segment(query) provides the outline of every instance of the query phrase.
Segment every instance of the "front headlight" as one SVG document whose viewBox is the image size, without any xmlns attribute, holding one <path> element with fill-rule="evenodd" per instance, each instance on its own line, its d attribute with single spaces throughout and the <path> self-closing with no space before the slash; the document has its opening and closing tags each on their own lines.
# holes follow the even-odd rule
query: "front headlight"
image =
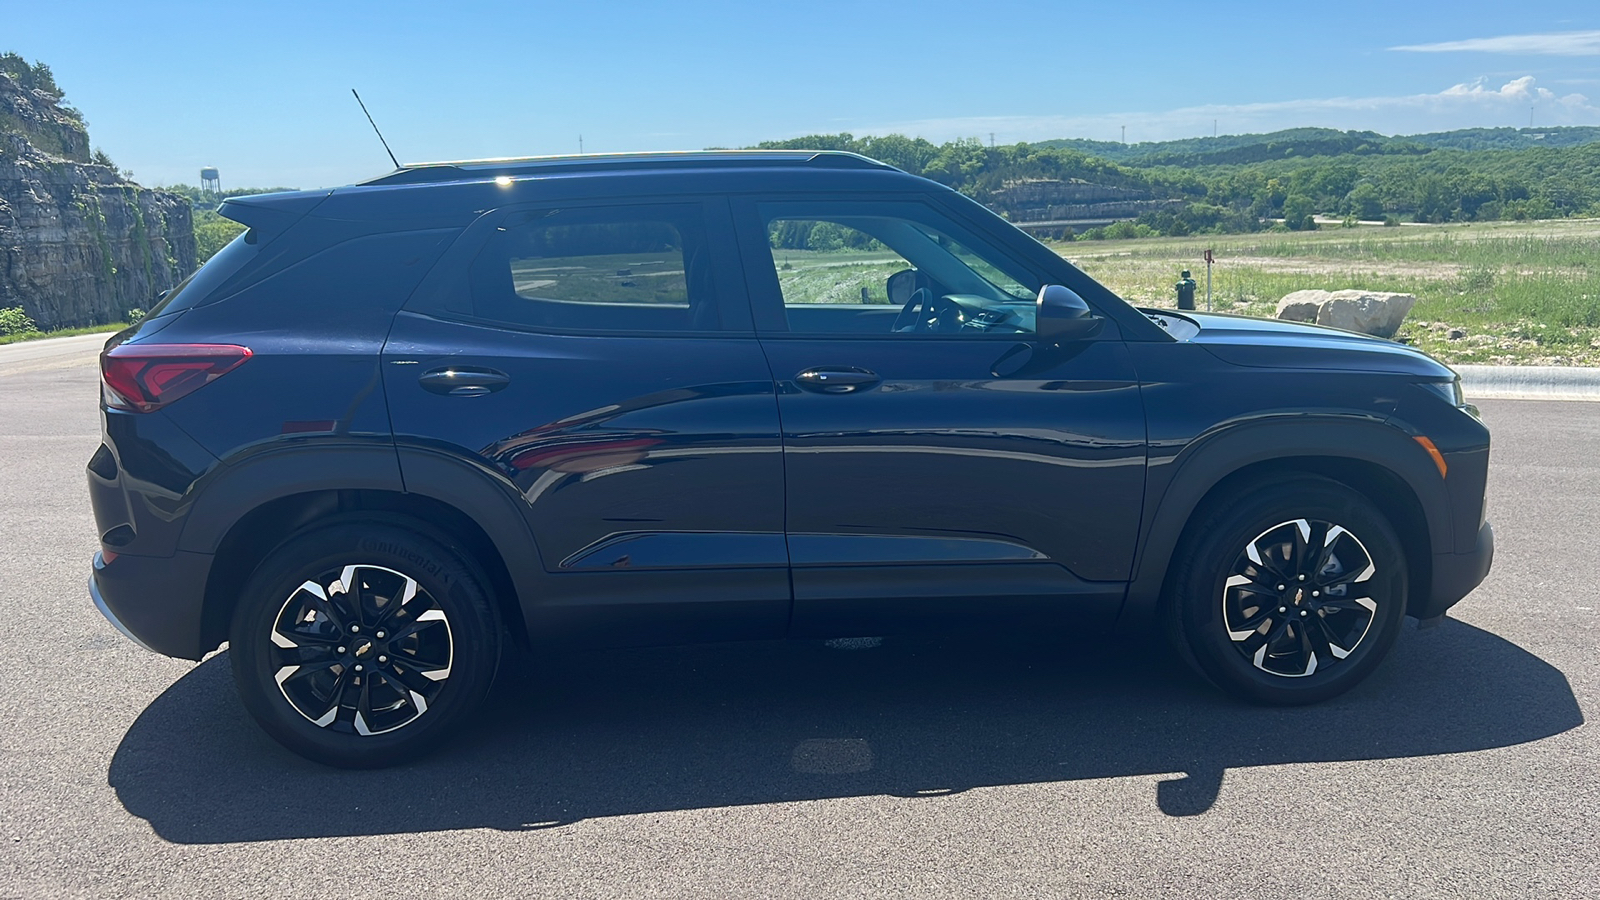
<svg viewBox="0 0 1600 900">
<path fill-rule="evenodd" d="M 1450 381 L 1424 382 L 1418 383 L 1419 387 L 1436 395 L 1454 407 L 1460 408 L 1467 405 L 1464 396 L 1459 377 Z"/>
</svg>

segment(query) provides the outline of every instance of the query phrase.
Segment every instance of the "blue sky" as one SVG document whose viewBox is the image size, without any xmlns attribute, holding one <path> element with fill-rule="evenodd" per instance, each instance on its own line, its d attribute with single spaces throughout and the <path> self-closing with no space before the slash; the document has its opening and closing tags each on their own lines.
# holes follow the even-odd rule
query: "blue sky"
<svg viewBox="0 0 1600 900">
<path fill-rule="evenodd" d="M 1591 0 L 1511 4 L 1502 2 L 1182 3 L 965 2 L 637 3 L 439 2 L 94 2 L 10 0 L 0 24 L 0 48 L 50 63 L 70 102 L 85 113 L 93 141 L 145 184 L 195 182 L 201 165 L 219 166 L 224 186 L 316 186 L 352 182 L 390 167 L 348 90 L 358 88 L 402 162 L 574 152 L 623 151 L 736 146 L 818 132 L 909 133 L 936 141 L 993 135 L 1001 143 L 1059 137 L 1154 140 L 1227 133 L 1310 125 L 1407 133 L 1476 126 L 1574 124 L 1600 124 L 1600 5 Z"/>
</svg>

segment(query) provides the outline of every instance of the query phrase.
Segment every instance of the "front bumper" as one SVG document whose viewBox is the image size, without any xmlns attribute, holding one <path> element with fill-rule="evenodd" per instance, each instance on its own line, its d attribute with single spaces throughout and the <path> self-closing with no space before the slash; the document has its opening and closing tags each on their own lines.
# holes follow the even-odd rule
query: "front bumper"
<svg viewBox="0 0 1600 900">
<path fill-rule="evenodd" d="M 202 646 L 202 619 L 205 586 L 213 557 L 209 554 L 179 552 L 170 557 L 147 557 L 116 555 L 109 564 L 101 553 L 95 553 L 89 584 L 90 595 L 96 607 L 118 631 L 140 646 L 159 654 L 198 661 L 210 648 Z"/>
<path fill-rule="evenodd" d="M 1448 609 L 1478 586 L 1487 575 L 1491 567 L 1494 553 L 1494 536 L 1492 526 L 1486 521 L 1480 525 L 1473 550 L 1463 553 L 1434 554 L 1431 589 L 1428 596 L 1420 602 L 1414 603 L 1409 611 L 1419 619 L 1428 620 L 1444 615 Z"/>
</svg>

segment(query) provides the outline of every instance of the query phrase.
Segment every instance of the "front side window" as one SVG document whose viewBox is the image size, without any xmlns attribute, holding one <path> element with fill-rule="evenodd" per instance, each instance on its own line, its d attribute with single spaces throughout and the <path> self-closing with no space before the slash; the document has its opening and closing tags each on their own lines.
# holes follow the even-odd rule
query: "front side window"
<svg viewBox="0 0 1600 900">
<path fill-rule="evenodd" d="M 1011 259 L 958 230 L 924 205 L 907 203 L 801 203 L 759 204 L 789 332 L 903 335 L 936 334 L 1025 334 L 1034 332 L 1034 301 L 1040 283 Z"/>
<path fill-rule="evenodd" d="M 699 207 L 688 205 L 559 209 L 513 213 L 496 229 L 469 268 L 470 314 L 474 317 L 533 329 L 638 332 L 715 330 L 719 325 L 704 225 Z"/>
</svg>

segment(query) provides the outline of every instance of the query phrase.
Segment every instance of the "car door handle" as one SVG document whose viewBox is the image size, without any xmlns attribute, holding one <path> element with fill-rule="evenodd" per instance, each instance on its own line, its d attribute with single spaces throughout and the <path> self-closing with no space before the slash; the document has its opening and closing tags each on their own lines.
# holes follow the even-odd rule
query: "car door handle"
<svg viewBox="0 0 1600 900">
<path fill-rule="evenodd" d="M 868 370 L 856 367 L 814 367 L 798 373 L 793 380 L 803 389 L 821 393 L 842 394 L 863 390 L 881 382 L 880 376 Z"/>
<path fill-rule="evenodd" d="M 419 377 L 419 383 L 424 389 L 437 394 L 468 397 L 482 396 L 500 390 L 510 383 L 510 375 L 493 369 L 464 367 L 447 367 L 430 370 Z"/>
</svg>

